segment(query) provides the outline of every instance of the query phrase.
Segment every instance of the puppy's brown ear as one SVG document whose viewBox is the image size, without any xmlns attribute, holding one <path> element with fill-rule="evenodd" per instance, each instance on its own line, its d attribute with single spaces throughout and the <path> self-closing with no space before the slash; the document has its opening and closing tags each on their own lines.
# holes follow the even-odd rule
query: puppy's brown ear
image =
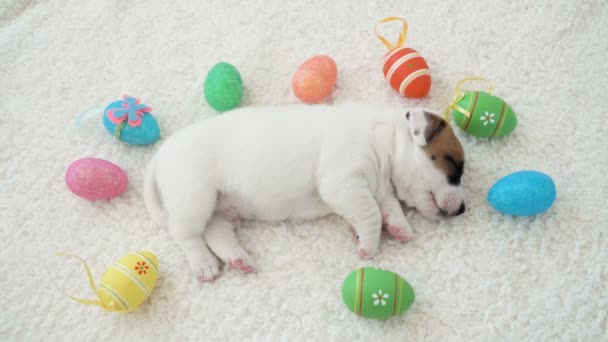
<svg viewBox="0 0 608 342">
<path fill-rule="evenodd" d="M 445 120 L 435 113 L 426 110 L 424 111 L 425 117 L 427 124 L 424 133 L 425 139 L 427 144 L 430 143 L 433 138 L 446 127 L 447 124 Z"/>
</svg>

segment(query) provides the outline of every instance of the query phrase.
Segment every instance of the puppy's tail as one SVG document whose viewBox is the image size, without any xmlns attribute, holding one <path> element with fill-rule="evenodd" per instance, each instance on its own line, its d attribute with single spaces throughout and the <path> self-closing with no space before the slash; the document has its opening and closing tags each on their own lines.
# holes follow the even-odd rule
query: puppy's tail
<svg viewBox="0 0 608 342">
<path fill-rule="evenodd" d="M 161 225 L 167 225 L 167 220 L 166 213 L 163 207 L 161 198 L 156 179 L 156 164 L 155 157 L 153 157 L 146 171 L 144 183 L 143 195 L 145 204 L 149 214 L 155 222 Z"/>
</svg>

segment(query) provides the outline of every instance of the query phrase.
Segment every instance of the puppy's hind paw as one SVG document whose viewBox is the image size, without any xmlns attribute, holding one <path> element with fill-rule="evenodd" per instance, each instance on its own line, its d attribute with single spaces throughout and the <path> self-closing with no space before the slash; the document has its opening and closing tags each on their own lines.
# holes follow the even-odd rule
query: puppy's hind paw
<svg viewBox="0 0 608 342">
<path fill-rule="evenodd" d="M 195 278 L 199 280 L 200 282 L 205 283 L 211 282 L 218 278 L 222 273 L 220 269 L 219 261 L 215 257 L 207 259 L 200 259 L 195 261 L 191 260 L 190 265 Z"/>
<path fill-rule="evenodd" d="M 216 279 L 221 275 L 221 271 L 217 262 L 212 262 L 205 264 L 201 264 L 194 266 L 192 270 L 195 277 L 201 282 L 212 282 Z"/>
</svg>

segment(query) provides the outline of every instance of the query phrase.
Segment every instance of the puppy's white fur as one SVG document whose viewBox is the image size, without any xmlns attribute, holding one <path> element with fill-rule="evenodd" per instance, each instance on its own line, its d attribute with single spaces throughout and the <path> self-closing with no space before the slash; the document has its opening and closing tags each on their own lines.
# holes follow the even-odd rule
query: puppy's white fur
<svg viewBox="0 0 608 342">
<path fill-rule="evenodd" d="M 158 221 L 168 224 L 170 233 L 187 255 L 194 274 L 204 282 L 218 277 L 220 270 L 217 257 L 246 274 L 254 270 L 252 260 L 238 243 L 234 233 L 234 225 L 241 219 L 272 221 L 294 218 L 316 218 L 332 213 L 340 215 L 351 224 L 358 237 L 357 249 L 362 257 L 370 258 L 377 253 L 383 222 L 391 235 L 400 240 L 409 240 L 413 233 L 398 200 L 417 208 L 425 216 L 436 218 L 441 210 L 450 213 L 457 211 L 463 201 L 460 186 L 448 185 L 445 175 L 435 168 L 421 148 L 426 142 L 418 132 L 426 127 L 424 112 L 420 109 L 410 109 L 409 120 L 405 118 L 405 110 L 357 105 L 325 106 L 294 105 L 279 107 L 252 107 L 240 109 L 194 124 L 169 138 L 158 151 L 151 162 L 146 175 L 144 195 L 148 211 Z"/>
</svg>

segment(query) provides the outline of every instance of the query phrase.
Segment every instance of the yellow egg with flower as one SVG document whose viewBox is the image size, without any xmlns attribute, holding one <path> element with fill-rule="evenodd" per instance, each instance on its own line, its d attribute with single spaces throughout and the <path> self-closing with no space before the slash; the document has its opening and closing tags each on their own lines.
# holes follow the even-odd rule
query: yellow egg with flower
<svg viewBox="0 0 608 342">
<path fill-rule="evenodd" d="M 68 294 L 62 290 L 52 277 L 52 274 L 49 268 L 49 274 L 58 290 L 62 292 L 65 296 L 82 304 L 98 306 L 105 310 L 113 312 L 129 312 L 136 309 L 149 297 L 155 286 L 158 278 L 159 270 L 158 260 L 155 254 L 148 251 L 135 252 L 123 257 L 109 267 L 104 274 L 96 287 L 89 267 L 84 259 L 76 255 L 65 253 L 57 254 L 60 256 L 68 256 L 80 260 L 85 267 L 91 288 L 96 295 L 96 299 L 84 299 L 75 297 Z"/>
<path fill-rule="evenodd" d="M 146 300 L 154 288 L 158 277 L 158 262 L 157 258 L 153 253 L 146 251 L 142 251 L 132 253 L 122 258 L 108 268 L 98 284 L 97 293 L 100 300 L 104 308 L 109 311 L 133 311 Z"/>
</svg>

